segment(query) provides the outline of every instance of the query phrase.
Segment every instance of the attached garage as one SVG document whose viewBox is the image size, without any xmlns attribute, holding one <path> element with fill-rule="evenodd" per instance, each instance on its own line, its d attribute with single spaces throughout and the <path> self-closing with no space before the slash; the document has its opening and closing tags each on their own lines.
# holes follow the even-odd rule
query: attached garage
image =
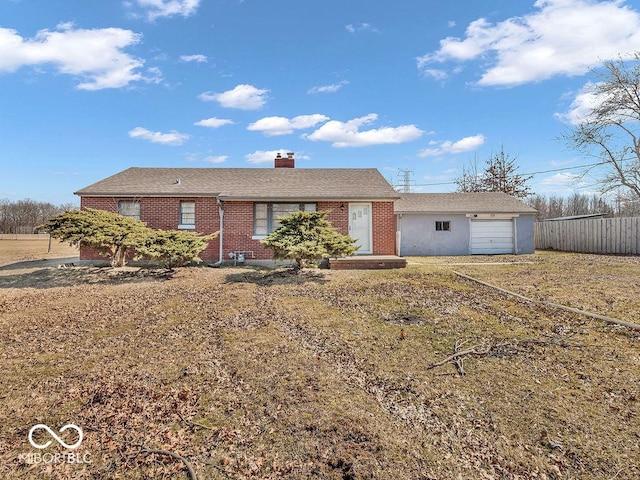
<svg viewBox="0 0 640 480">
<path fill-rule="evenodd" d="M 525 254 L 534 252 L 534 220 L 535 210 L 514 197 L 501 193 L 489 192 L 485 193 L 412 193 L 404 194 L 395 204 L 398 254 L 405 256 L 435 255 L 504 254 Z"/>
</svg>

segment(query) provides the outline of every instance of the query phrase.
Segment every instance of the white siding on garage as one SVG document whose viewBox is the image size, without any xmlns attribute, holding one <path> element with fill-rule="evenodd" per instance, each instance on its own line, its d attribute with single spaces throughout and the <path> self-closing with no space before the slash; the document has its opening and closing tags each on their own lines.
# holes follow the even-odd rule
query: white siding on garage
<svg viewBox="0 0 640 480">
<path fill-rule="evenodd" d="M 471 226 L 470 230 L 471 236 L 471 254 L 510 254 L 514 253 L 514 225 L 512 220 L 471 220 Z"/>
</svg>

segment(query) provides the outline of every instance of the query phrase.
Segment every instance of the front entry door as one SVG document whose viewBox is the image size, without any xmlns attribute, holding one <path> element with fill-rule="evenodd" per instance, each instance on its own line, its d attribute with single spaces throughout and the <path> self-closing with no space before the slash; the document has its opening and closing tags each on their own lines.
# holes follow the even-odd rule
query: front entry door
<svg viewBox="0 0 640 480">
<path fill-rule="evenodd" d="M 349 203 L 349 234 L 352 238 L 357 239 L 356 245 L 360 247 L 356 252 L 356 254 L 372 254 L 372 245 L 371 238 L 372 234 L 371 230 L 372 226 L 372 207 L 371 203 Z"/>
</svg>

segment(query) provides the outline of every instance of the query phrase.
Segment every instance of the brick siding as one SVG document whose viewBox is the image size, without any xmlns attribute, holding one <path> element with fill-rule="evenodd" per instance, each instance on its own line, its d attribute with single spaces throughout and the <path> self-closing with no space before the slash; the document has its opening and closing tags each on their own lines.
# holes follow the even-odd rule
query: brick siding
<svg viewBox="0 0 640 480">
<path fill-rule="evenodd" d="M 193 201 L 196 205 L 196 220 L 195 231 L 202 234 L 208 234 L 218 231 L 220 226 L 217 199 L 209 197 L 184 198 L 164 197 L 97 197 L 83 196 L 81 200 L 81 208 L 91 208 L 117 212 L 118 200 L 140 201 L 140 217 L 149 227 L 157 229 L 177 229 L 179 222 L 181 201 Z M 272 258 L 271 251 L 262 246 L 259 239 L 253 239 L 254 212 L 253 201 L 224 201 L 223 261 L 229 259 L 229 253 L 236 251 L 253 252 L 246 255 L 247 260 L 252 258 L 263 260 Z M 393 255 L 395 251 L 395 220 L 392 201 L 372 202 L 373 226 L 373 253 L 379 255 Z M 318 202 L 318 210 L 329 210 L 328 221 L 343 234 L 348 234 L 348 202 Z M 219 237 L 210 242 L 208 246 L 199 256 L 204 260 L 210 262 L 217 261 L 219 253 Z M 92 260 L 103 259 L 94 250 L 88 247 L 80 247 L 80 258 L 84 260 Z"/>
</svg>

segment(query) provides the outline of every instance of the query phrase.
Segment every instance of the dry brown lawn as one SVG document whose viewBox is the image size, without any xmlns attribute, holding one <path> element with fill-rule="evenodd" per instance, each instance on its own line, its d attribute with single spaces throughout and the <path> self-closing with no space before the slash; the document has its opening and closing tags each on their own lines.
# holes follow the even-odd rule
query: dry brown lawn
<svg viewBox="0 0 640 480">
<path fill-rule="evenodd" d="M 50 249 L 48 235 L 18 235 L 0 234 L 0 267 L 6 265 L 18 262 L 39 261 L 64 257 L 77 257 L 79 254 L 78 248 L 56 240 L 52 240 Z"/>
<path fill-rule="evenodd" d="M 491 479 L 640 479 L 640 333 L 541 305 L 527 303 L 461 279 L 451 272 L 452 268 L 533 297 L 537 296 L 637 322 L 638 259 L 541 253 L 525 257 L 415 259 L 423 264 L 396 271 L 307 271 L 301 274 L 245 268 L 183 268 L 172 274 L 159 270 L 82 267 L 16 269 L 0 267 L 0 478 L 110 479 L 188 478 L 183 458 L 191 464 L 198 479 Z M 35 462 L 27 437 L 30 428 L 41 422 L 55 430 L 71 422 L 83 428 L 86 437 L 74 454 L 92 463 Z M 460 363 L 428 368 L 454 353 L 475 346 L 478 354 L 461 357 Z M 43 451 L 52 459 L 64 450 L 55 442 Z M 42 443 L 52 438 L 42 431 L 36 437 Z M 68 432 L 60 435 L 72 444 L 74 437 Z M 471 261 L 485 264 L 451 266 Z"/>
</svg>

